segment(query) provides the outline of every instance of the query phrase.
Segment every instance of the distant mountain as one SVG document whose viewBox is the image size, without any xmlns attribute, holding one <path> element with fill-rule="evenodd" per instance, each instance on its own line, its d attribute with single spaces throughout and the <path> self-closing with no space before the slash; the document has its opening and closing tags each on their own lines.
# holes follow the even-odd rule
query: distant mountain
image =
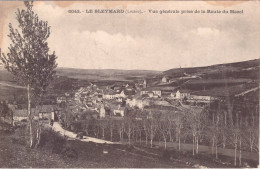
<svg viewBox="0 0 260 169">
<path fill-rule="evenodd" d="M 259 79 L 260 75 L 260 59 L 251 60 L 242 62 L 240 62 L 223 64 L 219 64 L 210 66 L 201 67 L 179 68 L 171 69 L 163 72 L 159 71 L 147 70 L 129 70 L 107 69 L 84 69 L 66 68 L 60 67 L 56 69 L 58 76 L 64 76 L 70 78 L 85 80 L 98 81 L 102 80 L 117 81 L 127 81 L 145 79 L 150 79 L 153 81 L 158 81 L 163 76 L 168 76 L 171 78 L 177 78 L 182 77 L 193 76 L 200 77 L 204 79 L 213 79 L 234 78 Z M 0 81 L 13 81 L 11 74 L 5 70 L 3 66 L 0 66 Z"/>
<path fill-rule="evenodd" d="M 57 73 L 55 73 L 59 76 L 64 76 L 70 78 L 85 80 L 97 81 L 101 80 L 120 81 L 124 81 L 135 80 L 144 79 L 144 78 L 158 75 L 162 73 L 161 71 L 143 70 L 128 70 L 108 69 L 84 69 L 64 68 L 60 67 L 56 69 Z M 13 77 L 10 73 L 5 70 L 3 66 L 0 66 L 0 81 L 13 81 Z"/>
<path fill-rule="evenodd" d="M 244 78 L 255 79 L 259 79 L 260 67 L 260 59 L 254 59 L 256 60 L 252 60 L 240 62 L 231 63 L 223 64 L 219 64 L 210 66 L 200 67 L 180 68 L 171 69 L 163 72 L 161 76 L 166 75 L 174 78 L 175 77 L 180 77 L 189 75 L 192 76 L 199 76 L 203 78 L 214 78 L 212 79 L 219 78 Z"/>
<path fill-rule="evenodd" d="M 114 80 L 123 81 L 134 80 L 143 79 L 147 77 L 154 76 L 158 75 L 162 73 L 161 71 L 143 70 L 128 70 L 108 69 L 84 69 L 64 68 L 57 68 L 57 75 L 61 76 L 65 76 L 71 78 L 86 80 Z"/>
</svg>

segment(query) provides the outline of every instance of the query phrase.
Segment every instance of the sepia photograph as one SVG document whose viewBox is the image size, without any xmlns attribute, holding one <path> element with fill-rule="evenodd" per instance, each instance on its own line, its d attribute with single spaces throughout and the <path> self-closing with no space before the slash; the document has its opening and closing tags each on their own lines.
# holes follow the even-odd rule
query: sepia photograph
<svg viewBox="0 0 260 169">
<path fill-rule="evenodd" d="M 231 1 L 207 0 L 179 1 L 175 0 L 165 1 L 115 1 L 111 0 L 91 1 L 47 1 L 5 1 L 0 1 L 0 168 L 259 168 L 259 142 L 260 32 L 260 1 L 250 0 Z"/>
</svg>

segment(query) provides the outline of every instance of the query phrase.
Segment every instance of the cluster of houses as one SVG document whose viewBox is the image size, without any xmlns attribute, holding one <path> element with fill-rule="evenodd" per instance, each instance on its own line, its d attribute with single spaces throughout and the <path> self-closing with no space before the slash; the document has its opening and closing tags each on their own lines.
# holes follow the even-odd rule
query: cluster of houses
<svg viewBox="0 0 260 169">
<path fill-rule="evenodd" d="M 127 113 L 127 108 L 137 108 L 142 110 L 146 107 L 151 106 L 157 100 L 164 100 L 165 98 L 175 100 L 183 100 L 191 102 L 209 103 L 215 99 L 214 97 L 194 94 L 187 90 L 182 90 L 172 86 L 162 85 L 147 85 L 147 80 L 143 80 L 135 83 L 117 83 L 113 85 L 104 87 L 99 87 L 94 84 L 90 84 L 89 86 L 80 88 L 75 92 L 73 101 L 77 104 L 72 109 L 76 112 L 87 112 L 91 111 L 96 117 L 103 118 L 107 116 L 112 117 L 124 117 Z M 57 97 L 57 103 L 65 102 L 69 99 L 65 96 Z M 161 80 L 160 84 L 166 84 L 171 82 L 168 77 L 164 76 Z"/>
<path fill-rule="evenodd" d="M 38 106 L 31 108 L 32 118 L 34 120 L 50 120 L 57 121 L 58 119 L 57 115 L 61 113 L 61 108 L 55 105 L 38 105 Z M 20 125 L 20 122 L 27 122 L 28 120 L 28 112 L 27 108 L 22 108 L 17 105 L 13 104 L 8 104 L 8 112 L 14 116 L 2 117 L 1 116 L 1 120 L 5 120 L 6 123 L 11 124 L 11 122 L 13 126 L 18 125 Z"/>
<path fill-rule="evenodd" d="M 107 116 L 114 117 L 121 117 L 125 116 L 126 108 L 126 100 L 132 97 L 136 94 L 136 90 L 135 85 L 129 84 L 116 84 L 108 87 L 100 88 L 95 85 L 91 84 L 90 86 L 86 87 L 82 87 L 77 91 L 75 93 L 75 98 L 74 100 L 77 105 L 81 108 L 81 110 L 86 112 L 90 110 L 96 113 L 93 114 L 97 114 L 99 118 L 103 118 Z"/>
<path fill-rule="evenodd" d="M 162 77 L 159 85 L 147 85 L 147 80 L 140 81 L 133 83 L 117 83 L 113 85 L 102 87 L 90 83 L 87 87 L 81 87 L 77 90 L 68 92 L 58 96 L 56 101 L 57 105 L 44 105 L 40 107 L 32 108 L 32 111 L 36 113 L 34 113 L 34 119 L 50 119 L 55 120 L 62 110 L 62 105 L 70 105 L 70 108 L 73 113 L 78 114 L 79 119 L 82 116 L 91 115 L 91 117 L 98 118 L 112 117 L 114 118 L 123 117 L 127 115 L 129 109 L 133 109 L 136 108 L 142 110 L 147 109 L 151 109 L 155 106 L 171 107 L 172 105 L 165 100 L 183 100 L 190 102 L 209 103 L 216 99 L 210 96 L 202 95 L 187 90 L 183 90 L 177 87 L 175 87 L 168 85 L 164 85 L 172 82 L 166 76 Z M 10 104 L 10 108 L 14 113 L 14 121 L 19 121 L 27 119 L 27 109 L 20 109 L 16 106 Z"/>
<path fill-rule="evenodd" d="M 171 98 L 176 99 L 184 99 L 186 101 L 191 102 L 208 103 L 209 103 L 217 99 L 217 98 L 210 96 L 197 94 L 195 93 L 192 94 L 190 91 L 184 90 L 177 90 L 176 94 L 175 92 L 171 93 Z"/>
<path fill-rule="evenodd" d="M 164 98 L 175 100 L 184 100 L 189 102 L 193 102 L 208 103 L 214 100 L 215 98 L 208 96 L 204 96 L 193 94 L 189 91 L 185 90 L 181 90 L 177 88 L 169 86 L 159 86 L 161 85 L 153 86 L 147 86 L 147 82 L 145 79 L 144 81 L 135 83 L 117 83 L 113 85 L 104 87 L 99 87 L 93 84 L 86 87 L 82 87 L 75 92 L 74 99 L 76 106 L 73 108 L 75 112 L 92 112 L 96 118 L 103 118 L 107 116 L 112 117 L 123 117 L 126 115 L 129 108 L 137 108 L 142 110 L 146 107 L 152 106 L 156 101 L 162 101 L 166 99 Z M 167 78 L 164 76 L 161 80 L 162 83 L 168 83 Z M 61 98 L 56 103 L 60 103 Z M 62 100 L 66 100 L 65 96 Z"/>
</svg>

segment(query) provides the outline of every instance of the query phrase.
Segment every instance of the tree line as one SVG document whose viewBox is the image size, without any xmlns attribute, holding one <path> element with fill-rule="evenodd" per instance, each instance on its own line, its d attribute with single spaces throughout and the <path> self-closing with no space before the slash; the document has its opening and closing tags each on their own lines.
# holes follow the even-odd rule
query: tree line
<svg viewBox="0 0 260 169">
<path fill-rule="evenodd" d="M 259 152 L 258 140 L 259 134 L 257 110 L 246 113 L 246 116 L 240 113 L 233 113 L 233 106 L 226 107 L 222 105 L 218 104 L 214 106 L 206 106 L 202 108 L 195 107 L 190 109 L 175 111 L 168 110 L 168 112 L 157 114 L 154 112 L 142 119 L 130 115 L 122 118 L 110 118 L 96 119 L 92 118 L 86 119 L 78 119 L 76 122 L 72 114 L 67 112 L 66 119 L 63 123 L 64 127 L 78 133 L 82 132 L 86 135 L 112 141 L 123 142 L 129 144 L 139 144 L 154 147 L 154 141 L 163 143 L 165 149 L 167 149 L 167 143 L 171 142 L 177 144 L 178 150 L 181 151 L 182 144 L 192 144 L 192 154 L 194 155 L 199 154 L 199 149 L 200 145 L 211 146 L 211 153 L 214 154 L 217 160 L 219 157 L 219 148 L 227 149 L 225 148 L 234 149 L 234 165 L 241 165 L 242 161 L 242 151 Z"/>
</svg>

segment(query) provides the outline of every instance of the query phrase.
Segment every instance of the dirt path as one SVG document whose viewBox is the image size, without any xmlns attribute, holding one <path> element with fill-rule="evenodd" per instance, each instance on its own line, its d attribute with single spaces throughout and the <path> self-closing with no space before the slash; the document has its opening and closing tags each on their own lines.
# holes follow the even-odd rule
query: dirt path
<svg viewBox="0 0 260 169">
<path fill-rule="evenodd" d="M 53 130 L 59 133 L 64 136 L 66 136 L 72 139 L 76 139 L 77 135 L 77 134 L 67 130 L 63 129 L 59 123 L 58 122 L 54 122 L 53 126 L 52 127 Z M 110 144 L 119 144 L 116 142 L 112 142 L 104 140 L 91 137 L 83 136 L 83 139 L 80 139 L 80 141 L 85 142 L 91 142 L 105 144 L 103 143 Z"/>
<path fill-rule="evenodd" d="M 255 87 L 255 88 L 250 89 L 239 94 L 235 95 L 235 97 L 242 96 L 246 94 L 257 90 L 258 88 L 259 90 L 259 87 Z"/>
<path fill-rule="evenodd" d="M 63 129 L 59 123 L 58 122 L 54 122 L 52 129 L 57 132 L 72 139 L 76 139 L 77 134 L 74 133 L 70 131 Z M 84 136 L 82 140 L 81 138 L 80 141 L 85 142 L 91 142 L 105 144 L 103 143 L 110 144 L 127 144 L 127 142 L 121 143 L 108 141 L 92 137 L 88 137 Z M 250 152 L 242 151 L 242 158 L 245 159 L 257 161 L 259 160 L 259 154 L 252 152 Z M 221 155 L 224 155 L 230 157 L 234 157 L 234 150 L 232 149 L 224 149 L 219 147 L 218 149 L 218 153 Z M 211 154 L 211 147 L 209 146 L 199 145 L 199 152 L 208 153 L 206 154 Z M 192 151 L 192 144 L 183 144 L 182 142 L 181 146 L 181 150 L 190 151 Z M 167 147 L 170 148 L 178 149 L 178 143 L 168 142 L 167 143 Z M 155 146 L 164 147 L 164 143 L 162 142 L 154 141 L 153 143 Z"/>
</svg>

